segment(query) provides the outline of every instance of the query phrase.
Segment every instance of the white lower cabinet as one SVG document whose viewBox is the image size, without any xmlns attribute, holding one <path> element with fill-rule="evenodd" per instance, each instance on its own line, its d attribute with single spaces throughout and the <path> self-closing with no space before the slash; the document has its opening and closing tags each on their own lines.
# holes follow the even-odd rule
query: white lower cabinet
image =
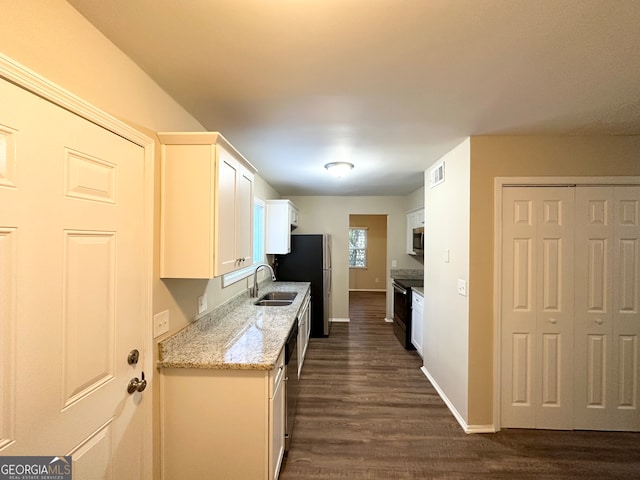
<svg viewBox="0 0 640 480">
<path fill-rule="evenodd" d="M 161 479 L 166 480 L 199 480 L 207 478 L 223 478 L 227 480 L 277 480 L 284 454 L 285 414 L 284 349 L 280 355 L 274 370 L 227 370 L 175 368 L 162 369 L 160 373 L 161 405 Z"/>
<path fill-rule="evenodd" d="M 307 349 L 310 336 L 311 324 L 310 295 L 307 295 L 300 310 L 298 318 L 298 339 L 297 343 L 298 353 L 298 378 L 300 378 Z"/>
<path fill-rule="evenodd" d="M 416 292 L 412 292 L 412 313 L 411 320 L 412 324 L 411 341 L 416 348 L 417 353 L 423 358 L 423 335 L 424 327 L 423 329 L 424 321 L 423 315 L 424 309 L 424 300 L 423 296 Z"/>
<path fill-rule="evenodd" d="M 270 459 L 269 468 L 269 480 L 277 479 L 284 459 L 286 419 L 286 387 L 283 379 L 284 375 L 280 375 L 280 379 L 276 381 L 273 393 L 270 399 L 269 406 L 269 430 L 270 434 L 269 455 Z"/>
</svg>

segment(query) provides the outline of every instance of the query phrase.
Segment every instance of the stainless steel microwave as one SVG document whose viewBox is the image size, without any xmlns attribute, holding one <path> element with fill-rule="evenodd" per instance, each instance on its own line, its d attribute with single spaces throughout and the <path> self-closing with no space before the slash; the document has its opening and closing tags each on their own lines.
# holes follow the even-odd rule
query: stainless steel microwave
<svg viewBox="0 0 640 480">
<path fill-rule="evenodd" d="M 412 233 L 412 246 L 413 252 L 417 255 L 424 255 L 424 227 L 416 227 L 418 228 L 413 228 Z"/>
</svg>

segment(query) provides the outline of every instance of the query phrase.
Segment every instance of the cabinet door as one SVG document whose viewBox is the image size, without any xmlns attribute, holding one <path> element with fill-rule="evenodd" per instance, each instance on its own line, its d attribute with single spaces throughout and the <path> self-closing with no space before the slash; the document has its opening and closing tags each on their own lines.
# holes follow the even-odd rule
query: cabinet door
<svg viewBox="0 0 640 480">
<path fill-rule="evenodd" d="M 233 271 L 237 265 L 235 229 L 235 222 L 237 206 L 236 191 L 238 173 L 238 164 L 224 148 L 218 147 L 218 175 L 216 189 L 216 210 L 217 214 L 216 235 L 216 244 L 215 249 L 218 255 L 216 262 L 218 275 Z"/>
<path fill-rule="evenodd" d="M 303 365 L 309 340 L 311 327 L 311 323 L 310 296 L 304 301 L 305 305 L 303 307 L 299 317 L 298 353 L 298 378 L 300 378 Z"/>
<path fill-rule="evenodd" d="M 274 201 L 267 201 L 266 208 L 266 231 L 265 248 L 267 254 L 287 254 L 291 252 L 290 229 L 290 208 L 288 204 L 280 200 Z"/>
<path fill-rule="evenodd" d="M 423 357 L 423 350 L 422 346 L 423 342 L 423 297 L 414 293 L 412 300 L 412 324 L 411 341 L 420 356 Z"/>
<path fill-rule="evenodd" d="M 271 412 L 270 419 L 270 430 L 271 440 L 269 450 L 270 455 L 269 470 L 269 480 L 274 480 L 278 478 L 279 473 L 284 455 L 285 441 L 285 385 L 282 378 L 276 385 L 273 397 L 270 401 L 270 408 Z"/>
<path fill-rule="evenodd" d="M 416 213 L 412 212 L 407 214 L 407 218 L 406 241 L 406 252 L 409 254 L 416 254 L 413 250 L 413 229 L 416 225 L 417 219 Z"/>
<path fill-rule="evenodd" d="M 253 176 L 223 148 L 218 145 L 217 149 L 218 159 L 218 173 L 216 193 L 216 210 L 217 214 L 216 231 L 216 244 L 215 249 L 217 253 L 216 274 L 221 275 L 251 264 L 252 260 L 252 222 L 253 200 Z"/>
<path fill-rule="evenodd" d="M 239 173 L 237 179 L 238 183 L 237 188 L 237 207 L 236 230 L 236 235 L 237 255 L 239 259 L 239 266 L 242 267 L 253 264 L 253 176 L 247 170 L 240 166 Z"/>
<path fill-rule="evenodd" d="M 310 336 L 311 328 L 311 297 L 309 297 L 306 308 L 305 313 L 306 320 L 305 324 L 306 328 L 304 346 L 304 352 L 303 356 L 306 355 L 306 351 L 308 346 Z"/>
<path fill-rule="evenodd" d="M 290 221 L 290 225 L 294 227 L 298 227 L 298 220 L 299 214 L 298 210 L 294 206 L 290 206 L 289 213 Z"/>
</svg>

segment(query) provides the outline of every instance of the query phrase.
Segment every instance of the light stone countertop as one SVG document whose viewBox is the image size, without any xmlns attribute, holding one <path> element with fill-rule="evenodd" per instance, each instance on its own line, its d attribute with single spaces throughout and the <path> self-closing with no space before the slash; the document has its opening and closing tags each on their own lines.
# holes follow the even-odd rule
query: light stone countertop
<svg viewBox="0 0 640 480">
<path fill-rule="evenodd" d="M 390 271 L 390 277 L 393 279 L 423 279 L 424 275 L 424 269 L 406 269 L 392 268 Z"/>
<path fill-rule="evenodd" d="M 237 296 L 160 343 L 158 368 L 240 369 L 247 370 L 270 370 L 274 368 L 277 359 L 285 343 L 310 286 L 309 282 L 270 282 L 260 284 L 259 297 L 271 291 L 294 291 L 298 293 L 290 306 L 254 306 L 255 298 L 249 298 L 248 293 Z"/>
<path fill-rule="evenodd" d="M 411 287 L 411 290 L 414 291 L 420 295 L 424 297 L 424 288 L 422 287 Z"/>
</svg>

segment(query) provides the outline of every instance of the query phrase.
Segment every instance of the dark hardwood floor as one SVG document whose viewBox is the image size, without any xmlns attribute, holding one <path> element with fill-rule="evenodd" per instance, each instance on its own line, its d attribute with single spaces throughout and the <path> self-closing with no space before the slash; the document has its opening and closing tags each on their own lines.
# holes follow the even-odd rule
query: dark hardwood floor
<svg viewBox="0 0 640 480">
<path fill-rule="evenodd" d="M 333 324 L 329 338 L 311 340 L 303 370 L 297 416 L 291 449 L 280 475 L 280 480 L 361 479 L 634 479 L 640 478 L 640 434 L 630 433 L 545 431 L 541 430 L 504 430 L 495 434 L 465 434 L 420 369 L 421 361 L 416 353 L 405 351 L 392 333 L 392 326 L 385 322 L 384 294 L 358 293 L 351 294 L 350 323 Z"/>
</svg>

